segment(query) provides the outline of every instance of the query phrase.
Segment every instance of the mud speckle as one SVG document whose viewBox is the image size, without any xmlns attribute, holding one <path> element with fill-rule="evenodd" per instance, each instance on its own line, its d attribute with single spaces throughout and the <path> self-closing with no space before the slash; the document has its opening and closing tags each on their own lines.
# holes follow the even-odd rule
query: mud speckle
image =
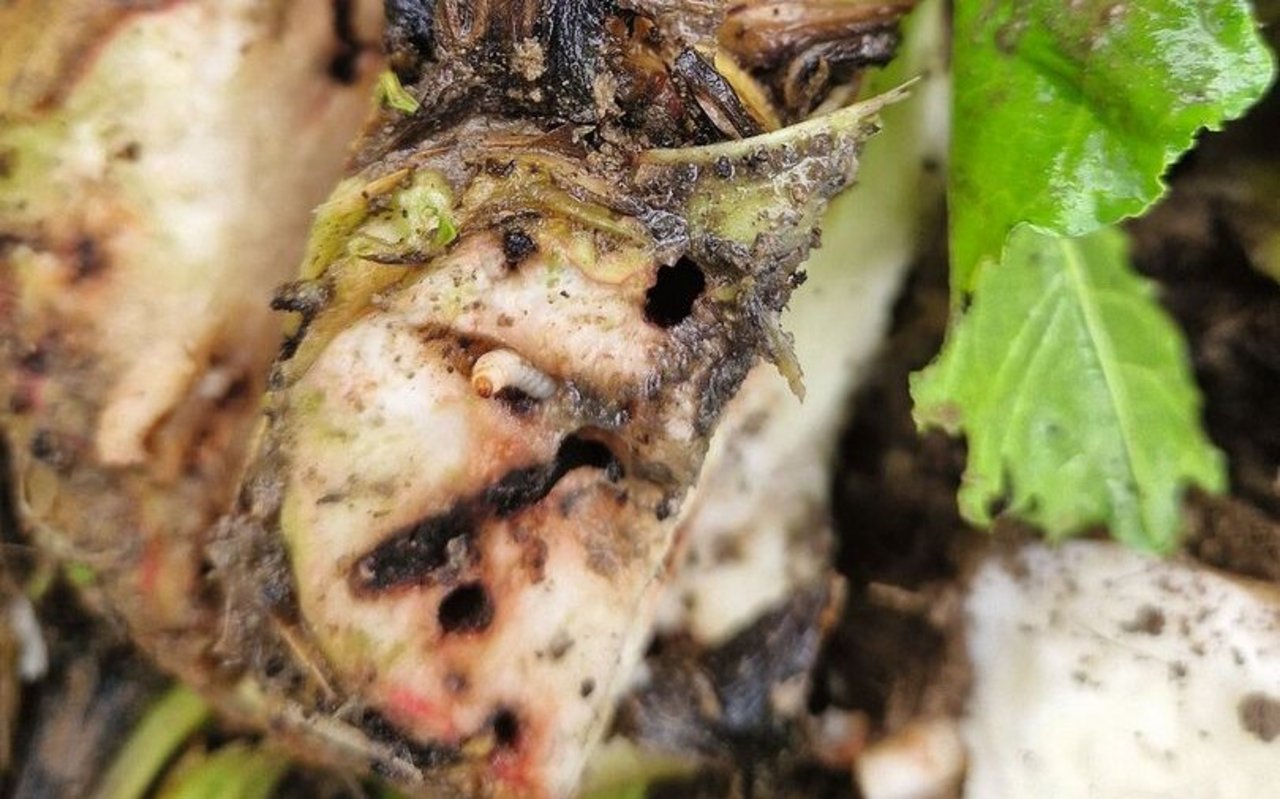
<svg viewBox="0 0 1280 799">
<path fill-rule="evenodd" d="M 20 356 L 17 361 L 19 369 L 31 375 L 43 375 L 48 369 L 48 354 L 45 348 L 37 346 L 29 349 Z"/>
<path fill-rule="evenodd" d="M 503 253 L 508 266 L 515 267 L 536 250 L 537 246 L 533 238 L 523 230 L 515 228 L 504 231 L 502 243 Z"/>
<path fill-rule="evenodd" d="M 575 642 L 573 638 L 565 631 L 559 631 L 553 638 L 549 644 L 547 650 L 548 656 L 554 661 L 559 661 L 571 650 Z"/>
<path fill-rule="evenodd" d="M 76 245 L 73 257 L 73 271 L 72 282 L 79 282 L 90 279 L 106 270 L 109 262 L 107 257 L 98 241 L 91 237 L 85 236 Z"/>
<path fill-rule="evenodd" d="M 1121 629 L 1126 632 L 1143 634 L 1153 636 L 1158 636 L 1163 632 L 1166 622 L 1165 616 L 1161 610 L 1151 605 L 1145 605 L 1139 608 L 1133 619 L 1121 625 Z"/>
<path fill-rule="evenodd" d="M 137 162 L 141 158 L 143 150 L 141 143 L 137 141 L 129 141 L 115 153 L 115 157 L 126 162 Z"/>
<path fill-rule="evenodd" d="M 1237 707 L 1240 724 L 1243 729 L 1265 742 L 1270 742 L 1280 735 L 1280 700 L 1262 692 L 1252 692 L 1242 698 Z"/>
<path fill-rule="evenodd" d="M 76 453 L 74 445 L 67 436 L 48 429 L 39 429 L 33 434 L 29 446 L 29 451 L 32 457 L 59 471 L 67 471 L 74 465 Z"/>
</svg>

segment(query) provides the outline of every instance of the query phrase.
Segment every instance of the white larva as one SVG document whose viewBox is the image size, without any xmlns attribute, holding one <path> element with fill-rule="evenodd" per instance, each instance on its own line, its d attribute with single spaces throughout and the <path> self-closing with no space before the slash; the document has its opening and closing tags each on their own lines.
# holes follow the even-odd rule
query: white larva
<svg viewBox="0 0 1280 799">
<path fill-rule="evenodd" d="M 471 384 L 480 397 L 490 397 L 507 388 L 515 389 L 534 399 L 542 400 L 551 397 L 556 391 L 557 385 L 554 379 L 539 370 L 512 349 L 499 348 L 488 352 L 478 358 L 472 367 Z"/>
</svg>

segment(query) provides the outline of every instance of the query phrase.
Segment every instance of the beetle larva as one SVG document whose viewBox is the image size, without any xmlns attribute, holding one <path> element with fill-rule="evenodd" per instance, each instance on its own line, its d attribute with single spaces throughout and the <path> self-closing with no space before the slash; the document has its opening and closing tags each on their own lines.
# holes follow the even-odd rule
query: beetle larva
<svg viewBox="0 0 1280 799">
<path fill-rule="evenodd" d="M 479 396 L 487 398 L 505 391 L 513 390 L 534 399 L 543 400 L 552 396 L 556 390 L 556 380 L 540 371 L 512 349 L 500 348 L 488 352 L 478 358 L 472 368 L 471 384 Z"/>
</svg>

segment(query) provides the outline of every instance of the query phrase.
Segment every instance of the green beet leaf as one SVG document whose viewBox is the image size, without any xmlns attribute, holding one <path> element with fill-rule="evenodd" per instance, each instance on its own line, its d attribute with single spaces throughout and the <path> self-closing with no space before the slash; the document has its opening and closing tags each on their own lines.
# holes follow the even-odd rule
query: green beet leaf
<svg viewBox="0 0 1280 799">
<path fill-rule="evenodd" d="M 1225 482 L 1223 460 L 1205 437 L 1199 423 L 1200 400 L 1189 369 L 1180 332 L 1155 301 L 1151 286 L 1129 269 L 1124 235 L 1109 228 L 1081 238 L 1063 238 L 1021 225 L 1009 238 L 1002 264 L 980 274 L 972 306 L 954 328 L 940 358 L 911 382 L 918 423 L 968 435 L 968 462 L 959 498 L 962 512 L 972 523 L 988 524 L 997 505 L 1039 526 L 1053 539 L 1105 524 L 1123 542 L 1148 550 L 1169 551 L 1177 541 L 1182 491 L 1189 483 L 1220 491 Z"/>
<path fill-rule="evenodd" d="M 949 203 L 952 215 L 952 284 L 958 296 L 974 288 L 980 263 L 998 260 L 1008 232 L 1023 221 L 1066 235 L 1080 235 L 1143 211 L 1163 193 L 1162 173 L 1178 155 L 1190 147 L 1199 128 L 1219 128 L 1223 121 L 1238 116 L 1263 94 L 1273 75 L 1272 56 L 1259 36 L 1245 0 L 957 0 L 955 14 L 954 42 L 955 128 Z"/>
</svg>

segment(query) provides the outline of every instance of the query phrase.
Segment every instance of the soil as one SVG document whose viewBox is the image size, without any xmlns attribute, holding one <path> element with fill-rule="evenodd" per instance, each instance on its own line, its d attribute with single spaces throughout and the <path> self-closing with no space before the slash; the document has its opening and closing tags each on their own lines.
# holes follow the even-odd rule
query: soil
<svg viewBox="0 0 1280 799">
<path fill-rule="evenodd" d="M 1264 742 L 1269 742 L 1280 735 L 1280 700 L 1262 693 L 1251 693 L 1244 697 L 1238 705 L 1238 710 L 1241 726 Z"/>
<path fill-rule="evenodd" d="M 912 420 L 907 375 L 925 366 L 940 348 L 946 325 L 948 296 L 942 226 L 935 231 L 934 244 L 914 271 L 895 309 L 893 327 L 877 367 L 854 401 L 850 426 L 842 436 L 841 459 L 834 476 L 834 513 L 840 538 L 836 566 L 850 582 L 846 607 L 819 669 L 812 704 L 816 710 L 828 705 L 864 713 L 872 719 L 873 737 L 895 729 L 920 714 L 952 714 L 962 709 L 967 681 L 955 652 L 960 647 L 957 582 L 980 539 L 960 518 L 954 498 L 964 464 L 964 445 L 939 433 L 919 434 Z"/>
</svg>

